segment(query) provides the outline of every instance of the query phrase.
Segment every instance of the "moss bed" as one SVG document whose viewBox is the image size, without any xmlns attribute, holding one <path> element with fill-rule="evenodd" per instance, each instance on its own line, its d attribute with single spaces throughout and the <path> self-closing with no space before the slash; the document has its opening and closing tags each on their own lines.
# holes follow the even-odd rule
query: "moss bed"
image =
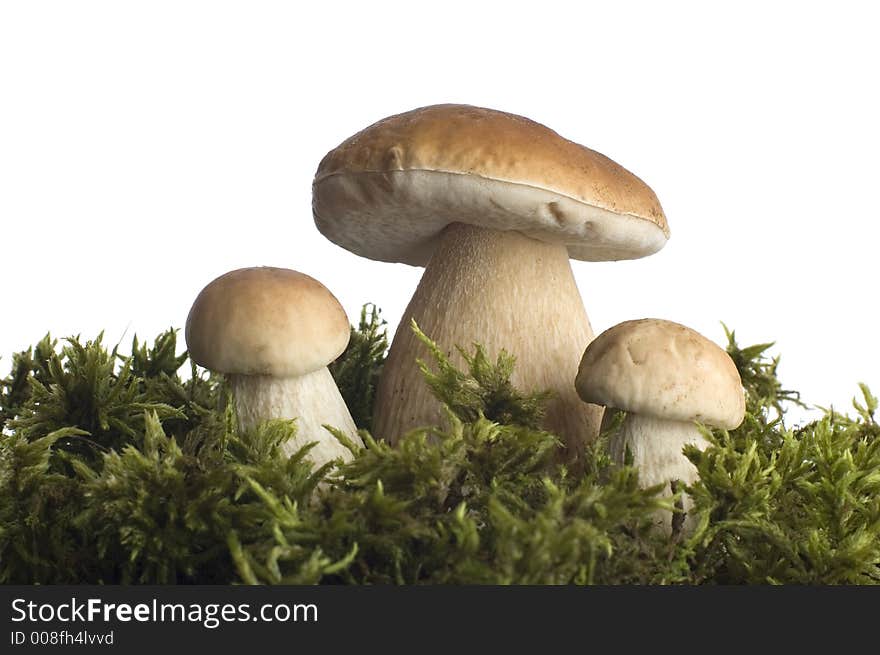
<svg viewBox="0 0 880 655">
<path fill-rule="evenodd" d="M 601 437 L 580 461 L 561 466 L 559 439 L 538 428 L 545 396 L 538 390 L 516 390 L 508 381 L 516 359 L 503 352 L 494 360 L 476 345 L 459 370 L 435 347 L 432 361 L 422 362 L 425 381 L 448 408 L 448 426 L 411 432 L 395 449 L 369 434 L 373 394 L 387 346 L 384 324 L 375 308 L 367 306 L 347 350 L 330 368 L 367 443 L 348 464 L 312 471 L 303 460 L 307 449 L 285 460 L 278 447 L 296 429 L 295 422 L 270 422 L 247 434 L 238 433 L 223 379 L 200 370 L 177 351 L 177 333 L 171 329 L 146 345 L 135 338 L 130 355 L 96 340 L 44 338 L 34 347 L 14 355 L 11 373 L 0 385 L 0 583 L 326 584 L 874 584 L 880 577 L 880 428 L 874 416 L 878 403 L 864 384 L 850 416 L 826 410 L 821 419 L 796 428 L 786 424 L 786 410 L 801 402 L 796 392 L 784 389 L 776 377 L 778 359 L 768 356 L 769 343 L 741 348 L 730 332 L 728 350 L 738 367 L 748 394 L 747 418 L 737 430 L 706 432 L 712 444 L 704 452 L 686 451 L 700 471 L 700 481 L 686 490 L 695 498 L 696 532 L 667 536 L 649 528 L 653 511 L 672 504 L 659 498 L 657 489 L 640 489 L 636 468 L 611 466 Z"/>
</svg>

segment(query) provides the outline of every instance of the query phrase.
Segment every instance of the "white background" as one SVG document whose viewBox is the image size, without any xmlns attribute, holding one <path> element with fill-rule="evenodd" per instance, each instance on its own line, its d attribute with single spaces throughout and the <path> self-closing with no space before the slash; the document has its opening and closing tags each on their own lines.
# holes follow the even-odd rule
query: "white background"
<svg viewBox="0 0 880 655">
<path fill-rule="evenodd" d="M 775 340 L 784 384 L 801 390 L 806 401 L 847 410 L 861 380 L 880 392 L 878 321 L 880 126 L 878 22 L 866 3 L 753 3 L 581 2 L 308 2 L 0 2 L 0 299 L 0 375 L 8 371 L 9 355 L 45 335 L 93 337 L 104 328 L 109 342 L 154 335 L 169 326 L 182 327 L 194 296 L 209 280 L 234 267 L 272 265 L 298 269 L 320 279 L 338 296 L 354 322 L 364 301 L 376 302 L 393 328 L 417 284 L 422 269 L 363 260 L 327 241 L 313 226 L 310 208 L 311 179 L 321 157 L 345 138 L 384 116 L 432 103 L 459 101 L 523 114 L 611 157 L 644 179 L 659 194 L 673 235 L 662 252 L 637 262 L 572 264 L 596 333 L 622 320 L 650 316 L 679 320 L 723 345 L 722 320 L 736 329 L 741 344 Z"/>
</svg>

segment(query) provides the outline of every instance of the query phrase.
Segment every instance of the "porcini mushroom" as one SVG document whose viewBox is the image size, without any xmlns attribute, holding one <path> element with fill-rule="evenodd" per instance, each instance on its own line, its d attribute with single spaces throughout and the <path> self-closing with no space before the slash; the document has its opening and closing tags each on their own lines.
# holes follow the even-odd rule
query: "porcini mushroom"
<svg viewBox="0 0 880 655">
<path fill-rule="evenodd" d="M 644 487 L 676 482 L 691 486 L 698 478 L 697 468 L 681 453 L 685 444 L 692 444 L 702 450 L 707 444 L 697 423 L 724 429 L 735 429 L 744 419 L 745 399 L 740 376 L 733 361 L 723 349 L 696 331 L 674 322 L 658 319 L 641 319 L 621 323 L 600 334 L 585 350 L 576 380 L 577 392 L 584 401 L 626 411 L 622 426 L 609 437 L 609 452 L 615 462 L 622 465 L 628 448 Z M 672 527 L 669 512 L 658 514 L 657 520 L 669 531 Z M 685 512 L 691 505 L 689 499 L 684 498 Z"/>
<path fill-rule="evenodd" d="M 397 331 L 378 387 L 374 411 L 374 433 L 393 442 L 412 427 L 439 424 L 442 409 L 422 380 L 415 361 L 428 353 L 410 329 L 411 318 L 432 338 L 448 350 L 481 342 L 491 355 L 504 347 L 518 359 L 512 381 L 523 390 L 551 390 L 545 427 L 563 436 L 574 455 L 598 432 L 600 408 L 583 406 L 571 385 L 581 353 L 593 335 L 568 258 L 595 261 L 633 259 L 656 253 L 668 240 L 668 224 L 654 192 L 641 180 L 605 156 L 567 140 L 545 126 L 514 114 L 463 105 L 436 105 L 389 117 L 353 136 L 323 157 L 313 182 L 313 212 L 317 228 L 333 242 L 365 258 L 426 267 Z"/>
<path fill-rule="evenodd" d="M 296 437 L 283 445 L 285 454 L 292 454 L 308 443 L 318 442 L 307 455 L 317 467 L 336 458 L 351 460 L 351 452 L 322 425 L 326 424 L 339 429 L 358 445 L 362 443 L 348 409 L 327 367 L 347 346 L 350 336 L 350 326 L 344 309 L 326 287 L 308 275 L 287 269 L 268 267 L 255 267 L 231 271 L 215 279 L 200 292 L 191 309 L 186 324 L 185 337 L 190 356 L 197 364 L 226 375 L 231 386 L 240 429 L 247 430 L 268 419 L 296 419 Z"/>
</svg>

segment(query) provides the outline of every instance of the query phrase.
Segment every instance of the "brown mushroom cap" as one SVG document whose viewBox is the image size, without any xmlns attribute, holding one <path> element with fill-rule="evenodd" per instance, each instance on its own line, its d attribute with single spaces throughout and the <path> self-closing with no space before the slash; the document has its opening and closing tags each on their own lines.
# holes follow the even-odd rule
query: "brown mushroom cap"
<svg viewBox="0 0 880 655">
<path fill-rule="evenodd" d="M 433 105 L 387 118 L 352 136 L 323 158 L 313 182 L 313 212 L 317 227 L 327 238 L 350 251 L 370 259 L 424 265 L 432 253 L 435 239 L 450 222 L 461 222 L 498 230 L 516 230 L 532 238 L 567 246 L 571 258 L 592 261 L 632 259 L 650 255 L 664 246 L 669 236 L 668 223 L 655 194 L 643 181 L 604 155 L 565 139 L 541 124 L 513 114 L 465 105 Z"/>
<path fill-rule="evenodd" d="M 186 323 L 185 336 L 190 355 L 196 363 L 214 371 L 230 374 L 296 377 L 317 370 L 331 362 L 343 352 L 350 338 L 350 326 L 344 309 L 328 289 L 311 277 L 293 270 L 269 267 L 237 269 L 216 278 L 201 291 L 191 309 Z"/>
<path fill-rule="evenodd" d="M 605 331 L 590 343 L 583 355 L 575 385 L 583 401 L 620 409 L 640 415 L 679 421 L 697 421 L 720 428 L 733 429 L 743 421 L 745 400 L 740 376 L 732 359 L 722 348 L 695 331 L 677 323 L 659 319 L 643 319 L 623 322 Z"/>
</svg>

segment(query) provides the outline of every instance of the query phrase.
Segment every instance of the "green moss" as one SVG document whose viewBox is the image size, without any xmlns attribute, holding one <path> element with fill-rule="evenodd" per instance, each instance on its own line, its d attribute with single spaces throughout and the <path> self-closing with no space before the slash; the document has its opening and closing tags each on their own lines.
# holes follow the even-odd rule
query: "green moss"
<svg viewBox="0 0 880 655">
<path fill-rule="evenodd" d="M 729 350 L 748 390 L 747 419 L 737 431 L 706 433 L 712 444 L 704 451 L 686 450 L 700 471 L 700 480 L 687 490 L 696 501 L 697 529 L 690 535 L 665 536 L 649 528 L 652 512 L 674 504 L 639 486 L 637 469 L 611 465 L 603 437 L 588 448 L 578 475 L 559 465 L 559 438 L 539 428 L 545 394 L 524 394 L 509 383 L 516 358 L 505 352 L 492 359 L 477 345 L 460 370 L 421 332 L 433 360 L 420 363 L 427 383 L 448 409 L 448 427 L 412 431 L 394 448 L 369 434 L 373 396 L 388 342 L 377 309 L 365 307 L 346 352 L 330 367 L 366 442 L 349 463 L 311 472 L 304 449 L 292 457 L 282 457 L 279 445 L 294 433 L 295 421 L 271 421 L 246 434 L 238 433 L 224 381 L 198 369 L 177 351 L 177 334 L 171 329 L 147 345 L 135 339 L 129 356 L 104 345 L 102 339 L 53 341 L 49 336 L 13 358 L 12 372 L 0 385 L 0 583 L 497 583 L 508 584 L 745 583 L 868 584 L 880 575 L 880 428 L 875 418 L 878 403 L 865 386 L 851 418 L 827 411 L 822 419 L 795 430 L 785 424 L 785 411 L 800 398 L 780 384 L 766 344 L 740 348 L 729 331 Z"/>
</svg>

